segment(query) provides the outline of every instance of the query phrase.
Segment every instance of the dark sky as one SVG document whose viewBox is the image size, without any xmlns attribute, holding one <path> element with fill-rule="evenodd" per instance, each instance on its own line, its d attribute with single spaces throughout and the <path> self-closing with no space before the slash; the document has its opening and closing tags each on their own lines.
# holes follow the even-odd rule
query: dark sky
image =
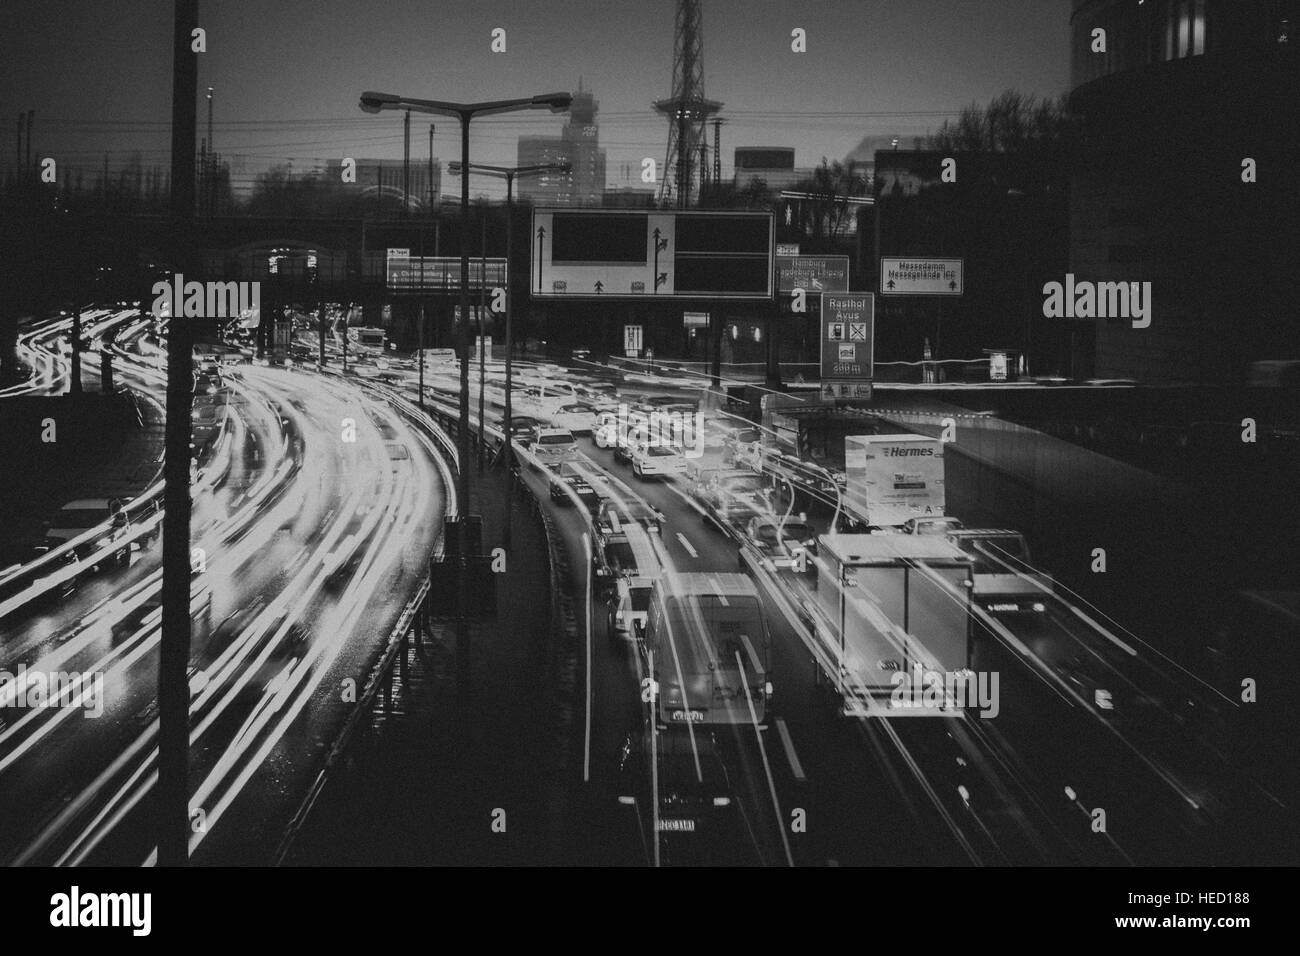
<svg viewBox="0 0 1300 956">
<path fill-rule="evenodd" d="M 200 90 L 216 88 L 215 137 L 221 153 L 248 156 L 247 174 L 290 158 L 298 168 L 339 156 L 401 158 L 400 114 L 370 116 L 357 109 L 358 94 L 365 88 L 446 100 L 497 99 L 576 88 L 579 76 L 600 102 L 598 118 L 612 186 L 620 182 L 621 167 L 651 155 L 662 163 L 668 131 L 649 105 L 671 91 L 674 3 L 664 0 L 200 0 L 200 22 L 207 31 L 208 52 L 200 57 Z M 1065 91 L 1068 75 L 1067 0 L 703 0 L 705 94 L 725 103 L 724 170 L 729 171 L 735 145 L 794 146 L 800 167 L 843 157 L 867 134 L 912 137 L 937 127 L 948 114 L 973 101 L 984 103 L 1008 87 L 1051 98 Z M 4 0 L 4 26 L 0 45 L 0 165 L 13 163 L 17 111 L 36 109 L 35 151 L 69 164 L 118 166 L 138 150 L 145 165 L 168 162 L 171 4 L 165 0 Z M 558 132 L 560 118 L 538 113 L 485 119 L 474 127 L 474 160 L 505 165 L 515 161 L 515 139 L 523 132 Z M 427 157 L 428 119 L 438 122 L 434 152 L 445 160 L 460 150 L 454 120 L 413 117 L 412 156 Z M 789 32 L 797 26 L 807 30 L 808 53 L 791 53 Z M 507 30 L 507 53 L 490 53 L 491 30 Z"/>
</svg>

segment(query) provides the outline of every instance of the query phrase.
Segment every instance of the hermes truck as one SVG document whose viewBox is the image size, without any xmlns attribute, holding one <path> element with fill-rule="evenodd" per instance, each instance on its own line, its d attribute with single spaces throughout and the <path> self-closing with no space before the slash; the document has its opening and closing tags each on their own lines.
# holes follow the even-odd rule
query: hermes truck
<svg viewBox="0 0 1300 956">
<path fill-rule="evenodd" d="M 944 457 L 943 443 L 939 439 L 909 434 L 845 436 L 845 488 L 843 496 L 843 511 L 850 525 L 868 528 L 891 528 L 901 526 L 910 518 L 942 516 L 945 506 Z"/>
<path fill-rule="evenodd" d="M 821 536 L 816 558 L 817 590 L 802 602 L 806 638 L 818 665 L 818 684 L 832 695 L 839 713 L 848 716 L 915 716 L 920 708 L 899 709 L 900 693 L 934 676 L 949 689 L 939 708 L 950 711 L 960 706 L 951 693 L 955 681 L 970 676 L 972 558 L 939 536 L 834 534 Z"/>
</svg>

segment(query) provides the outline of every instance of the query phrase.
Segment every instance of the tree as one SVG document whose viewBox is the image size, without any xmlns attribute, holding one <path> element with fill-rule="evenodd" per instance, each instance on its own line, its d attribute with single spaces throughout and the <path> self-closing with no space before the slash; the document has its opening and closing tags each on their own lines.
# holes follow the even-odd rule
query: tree
<svg viewBox="0 0 1300 956">
<path fill-rule="evenodd" d="M 867 196 L 869 188 L 866 178 L 840 161 L 830 163 L 824 156 L 821 165 L 814 170 L 813 175 L 794 184 L 792 191 L 808 193 L 813 197 L 805 201 L 803 215 L 805 231 L 811 226 L 811 235 L 815 238 L 824 238 L 832 242 L 839 240 L 852 220 L 854 209 L 847 200 L 851 197 Z"/>
</svg>

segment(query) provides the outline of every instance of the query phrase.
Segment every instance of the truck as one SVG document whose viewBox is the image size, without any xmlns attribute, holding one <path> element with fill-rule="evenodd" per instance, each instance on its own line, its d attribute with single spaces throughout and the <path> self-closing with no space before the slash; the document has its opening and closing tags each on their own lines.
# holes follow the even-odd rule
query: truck
<svg viewBox="0 0 1300 956">
<path fill-rule="evenodd" d="M 944 443 L 936 438 L 910 434 L 845 436 L 845 485 L 843 493 L 843 512 L 849 521 L 863 528 L 896 528 L 913 518 L 944 515 L 945 499 Z"/>
<path fill-rule="evenodd" d="M 941 537 L 885 534 L 827 534 L 818 538 L 818 553 L 813 559 L 817 577 L 817 589 L 800 604 L 806 640 L 817 664 L 817 683 L 843 716 L 895 717 L 959 711 L 963 700 L 953 690 L 969 680 L 973 623 L 970 613 L 972 558 Z M 906 693 L 919 682 L 929 683 L 934 674 L 944 689 L 932 709 L 911 704 L 920 693 Z"/>
<path fill-rule="evenodd" d="M 753 580 L 739 573 L 668 573 L 654 582 L 646 624 L 636 643 L 646 666 L 642 699 L 654 700 L 655 718 L 663 729 L 688 725 L 753 724 L 764 730 L 772 692 L 770 669 L 770 637 L 759 595 Z"/>
<path fill-rule="evenodd" d="M 973 598 L 976 603 L 991 613 L 1041 613 L 1047 610 L 1047 603 L 1055 588 L 1050 577 L 1032 568 L 1028 545 L 1020 532 L 1008 529 L 963 529 L 948 531 L 946 538 L 973 559 Z"/>
</svg>

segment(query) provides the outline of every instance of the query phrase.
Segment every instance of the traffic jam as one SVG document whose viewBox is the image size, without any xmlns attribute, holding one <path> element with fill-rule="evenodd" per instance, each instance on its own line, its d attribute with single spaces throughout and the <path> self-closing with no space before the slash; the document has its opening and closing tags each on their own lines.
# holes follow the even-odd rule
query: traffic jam
<svg viewBox="0 0 1300 956">
<path fill-rule="evenodd" d="M 1034 562 L 1030 542 L 1015 528 L 969 526 L 945 506 L 945 442 L 864 412 L 811 441 L 830 455 L 799 455 L 818 419 L 790 413 L 807 395 L 769 397 L 756 417 L 691 374 L 611 369 L 578 357 L 571 365 L 515 362 L 511 419 L 506 422 L 503 364 L 485 363 L 482 382 L 488 441 L 498 449 L 508 434 L 519 476 L 562 524 L 587 594 L 586 633 L 598 666 L 588 681 L 587 759 L 611 768 L 611 799 L 638 837 L 642 863 L 797 863 L 786 829 L 816 761 L 831 760 L 817 728 L 856 725 L 912 800 L 920 796 L 966 860 L 1040 860 L 1066 842 L 1080 860 L 1099 853 L 1062 829 L 1023 766 L 1030 745 L 1013 737 L 1018 721 L 1031 726 L 1043 692 L 1155 775 L 1180 798 L 1194 802 L 1205 781 L 1179 776 L 1150 755 L 1151 716 L 1204 705 L 1200 694 L 1170 679 L 1157 656 L 1135 651 L 1132 637 Z M 423 370 L 427 401 L 454 409 L 457 366 L 431 356 Z M 395 388 L 414 385 L 419 359 L 374 353 Z M 1107 843 L 1100 859 L 1123 858 L 1124 848 Z M 1054 755 L 1063 775 L 1074 758 Z"/>
</svg>

